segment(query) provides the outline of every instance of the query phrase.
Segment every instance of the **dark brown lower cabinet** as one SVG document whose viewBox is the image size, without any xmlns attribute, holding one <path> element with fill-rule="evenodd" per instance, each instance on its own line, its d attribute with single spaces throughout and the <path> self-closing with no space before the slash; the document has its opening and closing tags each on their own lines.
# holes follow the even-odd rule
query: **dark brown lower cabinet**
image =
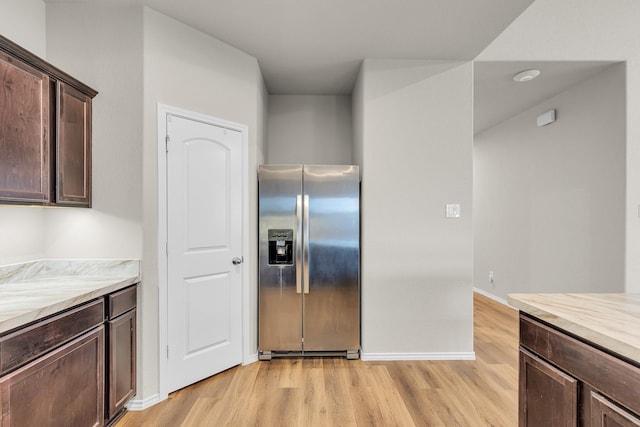
<svg viewBox="0 0 640 427">
<path fill-rule="evenodd" d="M 562 330 L 526 315 L 521 314 L 520 319 L 519 427 L 559 426 L 620 427 L 640 426 L 640 365 L 571 335 Z"/>
<path fill-rule="evenodd" d="M 0 427 L 33 427 L 37 426 L 62 427 L 99 427 L 112 424 L 124 413 L 126 404 L 136 393 L 136 284 L 127 288 L 93 300 L 0 335 Z"/>
<path fill-rule="evenodd" d="M 108 406 L 107 419 L 113 419 L 124 409 L 125 405 L 136 393 L 136 310 L 134 309 L 108 322 L 109 336 L 109 359 Z"/>
<path fill-rule="evenodd" d="M 0 398 L 2 409 L 1 426 L 49 426 L 53 427 L 82 426 L 102 426 L 104 413 L 104 326 L 100 326 L 63 346 L 25 366 L 3 377 L 0 381 Z"/>
</svg>

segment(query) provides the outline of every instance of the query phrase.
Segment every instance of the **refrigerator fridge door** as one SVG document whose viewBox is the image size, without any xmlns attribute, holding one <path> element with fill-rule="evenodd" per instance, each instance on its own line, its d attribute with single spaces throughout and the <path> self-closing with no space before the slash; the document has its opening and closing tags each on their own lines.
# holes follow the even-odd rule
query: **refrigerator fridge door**
<svg viewBox="0 0 640 427">
<path fill-rule="evenodd" d="M 303 283 L 304 292 L 303 305 L 303 334 L 305 351 L 359 351 L 360 334 L 359 261 L 359 168 L 355 166 L 316 166 L 304 165 L 303 188 L 308 214 L 304 219 L 303 234 L 308 237 L 303 250 Z"/>
<path fill-rule="evenodd" d="M 265 165 L 259 167 L 259 330 L 258 345 L 259 351 L 302 351 L 302 300 L 301 296 L 302 288 L 302 246 L 298 243 L 302 226 L 302 167 L 297 165 L 289 166 L 271 166 Z"/>
</svg>

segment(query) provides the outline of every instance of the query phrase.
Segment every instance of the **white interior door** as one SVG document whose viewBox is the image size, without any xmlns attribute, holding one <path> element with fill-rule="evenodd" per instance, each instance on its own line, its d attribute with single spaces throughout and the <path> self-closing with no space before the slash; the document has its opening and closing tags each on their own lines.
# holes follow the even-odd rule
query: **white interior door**
<svg viewBox="0 0 640 427">
<path fill-rule="evenodd" d="M 242 259 L 242 187 L 241 132 L 168 114 L 167 119 L 167 219 L 168 257 L 167 263 L 168 293 L 167 297 L 168 343 L 167 383 L 169 391 L 177 390 L 242 362 L 242 269 L 240 263 Z"/>
</svg>

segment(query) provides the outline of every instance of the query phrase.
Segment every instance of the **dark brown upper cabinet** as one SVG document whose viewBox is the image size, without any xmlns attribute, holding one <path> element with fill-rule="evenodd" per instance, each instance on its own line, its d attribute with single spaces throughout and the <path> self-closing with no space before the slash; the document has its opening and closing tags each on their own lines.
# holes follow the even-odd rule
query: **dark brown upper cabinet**
<svg viewBox="0 0 640 427">
<path fill-rule="evenodd" d="M 91 130 L 92 98 L 98 94 L 95 90 L 0 35 L 0 203 L 91 207 Z"/>
</svg>

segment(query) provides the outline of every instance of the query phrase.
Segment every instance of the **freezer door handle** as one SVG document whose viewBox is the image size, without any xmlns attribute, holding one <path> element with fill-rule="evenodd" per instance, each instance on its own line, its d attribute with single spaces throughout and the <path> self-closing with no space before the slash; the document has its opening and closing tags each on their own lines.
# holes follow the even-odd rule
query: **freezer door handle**
<svg viewBox="0 0 640 427">
<path fill-rule="evenodd" d="M 295 258 L 296 280 L 296 291 L 298 294 L 302 292 L 302 275 L 303 265 L 302 259 L 303 253 L 302 244 L 302 228 L 303 218 L 302 195 L 296 195 L 296 227 L 295 250 Z"/>
<path fill-rule="evenodd" d="M 303 212 L 303 226 L 304 230 L 303 241 L 303 268 L 304 278 L 303 276 L 304 293 L 307 294 L 309 293 L 309 229 L 310 225 L 309 212 L 309 195 L 304 195 Z"/>
</svg>

